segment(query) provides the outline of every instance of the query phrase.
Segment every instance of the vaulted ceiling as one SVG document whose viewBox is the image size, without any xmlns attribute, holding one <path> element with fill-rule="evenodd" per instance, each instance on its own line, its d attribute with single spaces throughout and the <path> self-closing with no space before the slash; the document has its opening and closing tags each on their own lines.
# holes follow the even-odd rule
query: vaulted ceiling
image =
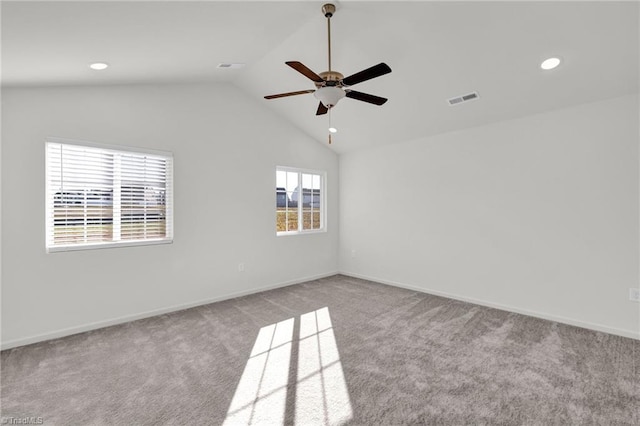
<svg viewBox="0 0 640 426">
<path fill-rule="evenodd" d="M 332 67 L 346 76 L 383 61 L 393 69 L 392 73 L 360 84 L 353 89 L 389 98 L 389 102 L 380 107 L 348 99 L 342 99 L 330 114 L 332 125 L 338 129 L 331 148 L 340 153 L 389 143 L 393 143 L 637 92 L 639 76 L 639 4 L 635 2 L 523 2 L 451 2 L 339 1 L 332 22 Z M 317 73 L 327 70 L 327 44 L 326 21 L 320 10 L 324 2 L 308 1 L 268 2 L 169 1 L 93 2 L 20 2 L 2 1 L 2 86 L 19 86 L 222 82 L 234 85 L 321 143 L 326 143 L 330 116 L 314 116 L 318 101 L 310 94 L 265 101 L 263 95 L 314 88 L 312 82 L 285 65 L 284 61 L 299 60 Z M 477 90 L 480 99 L 451 107 L 445 100 Z M 560 56 L 562 65 L 551 71 L 540 70 L 540 61 L 551 56 Z M 98 61 L 110 63 L 108 70 L 91 71 L 87 64 Z M 216 68 L 219 63 L 245 63 L 243 69 Z"/>
</svg>

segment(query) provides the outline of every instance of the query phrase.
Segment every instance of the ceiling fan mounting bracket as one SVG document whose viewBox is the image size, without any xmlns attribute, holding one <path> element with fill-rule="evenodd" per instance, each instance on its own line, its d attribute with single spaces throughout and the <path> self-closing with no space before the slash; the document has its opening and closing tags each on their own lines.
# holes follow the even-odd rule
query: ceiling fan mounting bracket
<svg viewBox="0 0 640 426">
<path fill-rule="evenodd" d="M 329 3 L 322 5 L 322 11 L 325 17 L 330 18 L 332 17 L 336 10 L 336 8 L 334 4 Z"/>
</svg>

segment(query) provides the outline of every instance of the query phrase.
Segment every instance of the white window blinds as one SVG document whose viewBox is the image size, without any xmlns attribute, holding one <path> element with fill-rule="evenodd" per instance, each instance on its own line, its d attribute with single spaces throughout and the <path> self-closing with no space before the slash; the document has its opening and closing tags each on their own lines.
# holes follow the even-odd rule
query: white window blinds
<svg viewBox="0 0 640 426">
<path fill-rule="evenodd" d="M 135 152 L 90 145 L 52 141 L 46 141 L 47 168 L 46 173 L 47 186 L 46 197 L 46 247 L 50 251 L 102 247 L 112 245 L 125 245 L 170 242 L 173 236 L 172 175 L 172 155 L 168 153 Z"/>
</svg>

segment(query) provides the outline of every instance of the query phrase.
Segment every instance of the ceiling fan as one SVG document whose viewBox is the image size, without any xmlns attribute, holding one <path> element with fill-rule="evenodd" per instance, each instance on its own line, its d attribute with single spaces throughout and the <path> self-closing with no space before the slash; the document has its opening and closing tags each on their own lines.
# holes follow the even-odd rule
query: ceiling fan
<svg viewBox="0 0 640 426">
<path fill-rule="evenodd" d="M 330 20 L 336 9 L 334 4 L 324 4 L 321 10 L 327 19 L 328 37 L 328 71 L 317 74 L 299 61 L 289 61 L 285 63 L 312 81 L 316 85 L 316 90 L 304 90 L 265 96 L 265 99 L 272 99 L 311 93 L 320 101 L 315 115 L 323 115 L 336 105 L 339 100 L 345 97 L 377 105 L 382 105 L 389 99 L 349 89 L 348 87 L 383 75 L 392 72 L 391 68 L 386 63 L 381 63 L 346 77 L 331 68 L 331 29 Z"/>
</svg>

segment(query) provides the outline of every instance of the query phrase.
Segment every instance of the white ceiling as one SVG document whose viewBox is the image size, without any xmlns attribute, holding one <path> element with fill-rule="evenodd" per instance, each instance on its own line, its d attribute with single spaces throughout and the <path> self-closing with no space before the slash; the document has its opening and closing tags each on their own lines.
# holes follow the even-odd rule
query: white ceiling
<svg viewBox="0 0 640 426">
<path fill-rule="evenodd" d="M 332 124 L 339 129 L 331 148 L 340 153 L 378 145 L 403 141 L 630 93 L 638 92 L 639 34 L 639 4 L 635 2 L 481 2 L 391 2 L 341 1 L 332 22 L 333 67 L 346 76 L 378 63 L 386 62 L 394 72 L 352 87 L 356 90 L 390 98 L 389 102 L 380 107 L 348 99 L 342 99 L 332 112 Z M 324 2 L 308 1 L 268 2 L 165 1 L 95 2 L 2 2 L 2 85 L 7 86 L 117 84 L 185 82 L 227 82 L 235 85 L 320 142 L 326 144 L 329 116 L 315 117 L 317 101 L 311 94 L 266 101 L 263 95 L 315 88 L 309 80 L 283 63 L 297 59 L 318 73 L 327 70 L 326 21 L 320 10 Z M 445 99 L 477 90 L 481 99 L 452 107 Z M 561 67 L 544 73 L 538 64 L 548 56 L 562 56 Z M 95 61 L 106 61 L 112 66 L 102 73 L 89 70 L 87 64 Z M 215 68 L 220 62 L 243 62 L 247 67 L 237 70 Z"/>
</svg>

